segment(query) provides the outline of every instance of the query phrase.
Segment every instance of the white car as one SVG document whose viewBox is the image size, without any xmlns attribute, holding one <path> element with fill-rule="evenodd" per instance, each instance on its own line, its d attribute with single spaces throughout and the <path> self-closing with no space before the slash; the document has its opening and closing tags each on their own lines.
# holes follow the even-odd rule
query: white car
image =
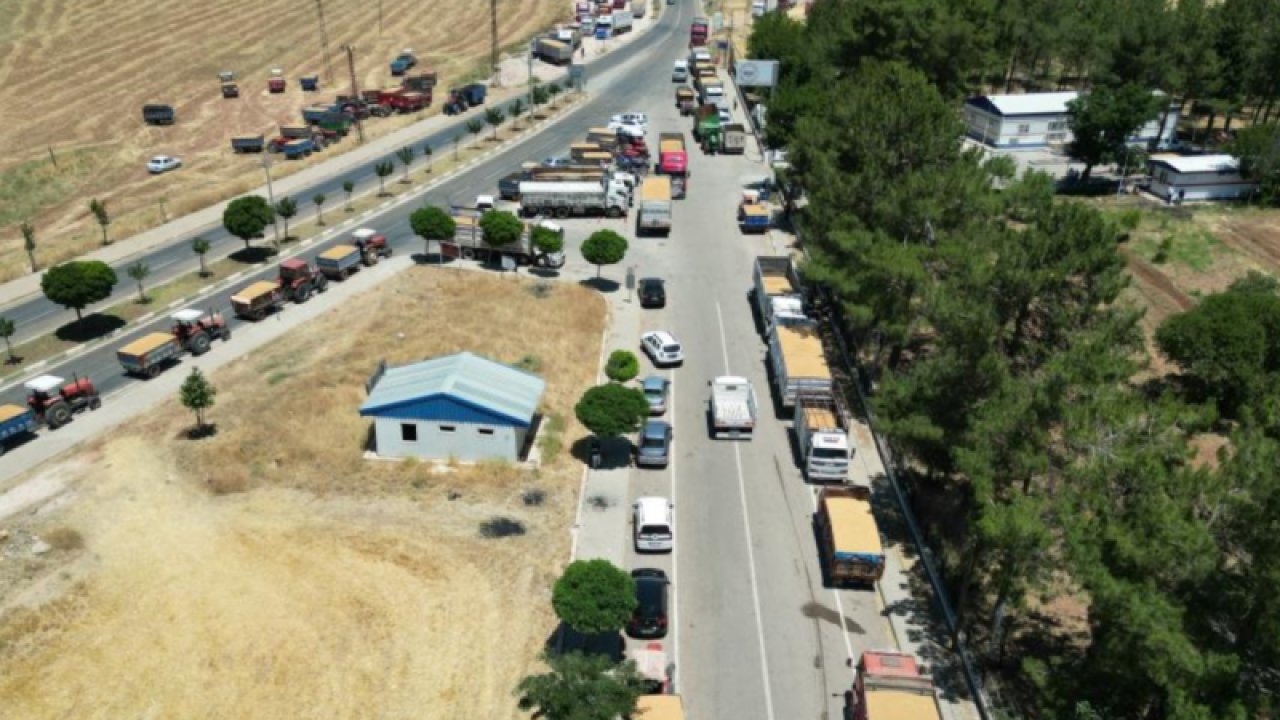
<svg viewBox="0 0 1280 720">
<path fill-rule="evenodd" d="M 607 126 L 609 130 L 622 133 L 630 137 L 637 138 L 643 138 L 647 132 L 647 126 L 634 123 L 615 121 L 611 121 Z"/>
<path fill-rule="evenodd" d="M 641 126 L 647 129 L 648 122 L 647 114 L 638 112 L 630 112 L 612 116 L 610 120 L 617 123 Z"/>
<path fill-rule="evenodd" d="M 147 166 L 148 171 L 153 174 L 160 174 L 181 167 L 182 161 L 176 157 L 160 155 L 152 158 L 148 161 Z"/>
<path fill-rule="evenodd" d="M 670 332 L 658 330 L 645 333 L 641 338 L 641 346 L 655 366 L 664 366 L 679 365 L 683 363 L 684 358 L 681 344 Z"/>
<path fill-rule="evenodd" d="M 487 211 L 494 210 L 496 206 L 495 198 L 491 195 L 483 194 L 476 197 L 476 209 L 482 211 Z"/>
</svg>

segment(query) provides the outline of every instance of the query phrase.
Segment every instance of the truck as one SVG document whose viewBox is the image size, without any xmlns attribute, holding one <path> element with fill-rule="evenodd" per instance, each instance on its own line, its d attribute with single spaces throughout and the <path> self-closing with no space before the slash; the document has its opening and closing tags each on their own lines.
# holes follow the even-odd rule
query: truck
<svg viewBox="0 0 1280 720">
<path fill-rule="evenodd" d="M 620 35 L 631 31 L 633 26 L 633 15 L 630 9 L 615 9 L 612 14 L 613 35 Z"/>
<path fill-rule="evenodd" d="M 703 47 L 707 45 L 710 26 L 710 21 L 704 17 L 697 17 L 693 19 L 690 28 L 690 47 Z"/>
<path fill-rule="evenodd" d="M 575 161 L 580 162 L 584 162 L 584 156 L 599 153 L 604 151 L 600 146 L 590 142 L 583 143 L 575 143 L 570 146 L 570 157 Z"/>
<path fill-rule="evenodd" d="M 720 105 L 722 105 L 725 98 L 725 94 L 723 83 L 717 78 L 701 78 L 698 89 L 700 102 L 705 105 L 711 105 L 716 106 L 718 111 Z"/>
<path fill-rule="evenodd" d="M 143 106 L 142 113 L 143 119 L 146 124 L 153 125 L 171 125 L 175 123 L 176 119 L 176 114 L 173 107 L 169 105 L 157 104 L 148 104 Z"/>
<path fill-rule="evenodd" d="M 385 88 L 379 91 L 378 98 L 378 103 L 400 113 L 407 113 L 419 111 L 430 106 L 432 99 L 429 94 L 408 90 L 403 87 Z"/>
<path fill-rule="evenodd" d="M 553 182 L 527 181 L 520 184 L 521 212 L 524 216 L 547 215 L 563 218 L 573 215 L 604 215 L 611 218 L 617 218 L 625 216 L 630 206 L 626 194 L 599 182 L 581 181 L 566 182 L 562 181 Z"/>
<path fill-rule="evenodd" d="M 289 159 L 297 159 L 308 156 L 319 149 L 314 140 L 310 138 L 303 138 L 291 140 L 284 144 L 280 151 Z"/>
<path fill-rule="evenodd" d="M 169 332 L 157 332 L 146 335 L 117 349 L 117 359 L 127 373 L 146 378 L 153 378 L 185 352 L 197 357 L 208 351 L 214 339 L 231 340 L 231 329 L 219 313 L 207 313 L 194 309 L 183 309 L 169 316 L 174 323 Z"/>
<path fill-rule="evenodd" d="M 724 125 L 722 129 L 723 139 L 723 143 L 722 154 L 744 154 L 747 142 L 747 132 L 745 126 L 741 123 L 729 123 Z"/>
<path fill-rule="evenodd" d="M 239 153 L 259 153 L 263 151 L 265 144 L 264 135 L 252 135 L 250 136 L 239 136 L 231 138 L 231 147 L 234 152 Z"/>
<path fill-rule="evenodd" d="M 312 76 L 303 76 L 299 78 L 300 89 L 305 92 L 314 92 L 318 90 L 319 86 L 319 75 L 314 75 Z"/>
<path fill-rule="evenodd" d="M 693 89 L 683 85 L 676 88 L 675 93 L 675 103 L 682 116 L 690 115 L 694 110 L 696 106 L 696 95 Z"/>
<path fill-rule="evenodd" d="M 252 284 L 233 295 L 230 300 L 233 311 L 238 317 L 255 321 L 265 318 L 268 313 L 273 312 L 282 307 L 286 300 L 285 294 L 278 283 L 269 281 L 260 281 Z"/>
<path fill-rule="evenodd" d="M 268 82 L 268 89 L 271 94 L 284 93 L 286 89 L 286 82 L 284 78 L 282 69 L 273 67 L 270 71 L 270 76 Z"/>
<path fill-rule="evenodd" d="M 360 249 L 353 245 L 339 245 L 322 252 L 316 259 L 316 264 L 321 273 L 330 279 L 344 281 L 353 272 L 357 270 L 363 259 Z"/>
<path fill-rule="evenodd" d="M 833 381 L 831 372 L 826 360 L 816 324 L 809 322 L 786 325 L 774 324 L 769 327 L 769 360 L 776 389 L 783 408 L 792 409 L 800 395 L 819 396 L 833 396 Z"/>
<path fill-rule="evenodd" d="M 637 235 L 651 233 L 669 235 L 672 227 L 672 184 L 670 178 L 663 176 L 645 178 L 641 186 L 637 223 Z"/>
<path fill-rule="evenodd" d="M 510 257 L 519 265 L 533 265 L 537 267 L 559 269 L 565 264 L 565 254 L 561 251 L 546 254 L 533 246 L 532 235 L 534 227 L 542 227 L 556 233 L 563 239 L 564 231 L 558 224 L 544 221 L 533 224 L 526 224 L 519 240 L 513 244 L 499 248 L 493 248 L 484 242 L 482 230 L 479 223 L 480 215 L 476 214 L 455 216 L 455 234 L 453 240 L 441 242 L 441 254 L 445 257 L 479 261 L 489 263 L 500 264 L 502 257 Z"/>
<path fill-rule="evenodd" d="M 612 151 L 616 149 L 619 143 L 617 131 L 604 127 L 594 127 L 588 129 L 586 139 L 587 142 L 594 144 L 607 151 Z"/>
<path fill-rule="evenodd" d="M 672 196 L 678 199 L 686 197 L 689 178 L 688 167 L 688 157 L 683 134 L 667 132 L 659 134 L 659 160 L 656 172 L 671 178 Z"/>
<path fill-rule="evenodd" d="M 571 63 L 575 49 L 571 43 L 567 43 L 553 37 L 540 37 L 534 41 L 534 55 L 544 61 L 554 65 L 562 65 Z"/>
<path fill-rule="evenodd" d="M 849 419 L 838 395 L 803 395 L 798 396 L 793 424 L 805 477 L 810 482 L 847 482 L 850 476 L 850 461 L 853 453 L 849 441 Z"/>
<path fill-rule="evenodd" d="M 721 149 L 721 128 L 718 108 L 713 104 L 702 104 L 696 109 L 693 130 L 694 139 L 699 142 L 704 153 L 714 154 Z"/>
<path fill-rule="evenodd" d="M 233 99 L 239 97 L 239 91 L 237 83 L 230 81 L 221 82 L 221 94 L 224 99 Z"/>
<path fill-rule="evenodd" d="M 828 587 L 865 587 L 879 581 L 884 572 L 885 558 L 879 530 L 872 510 L 870 494 L 866 488 L 825 486 L 821 490 L 815 519 L 821 563 L 824 571 L 824 584 Z M 917 718 L 912 714 L 903 717 Z"/>
<path fill-rule="evenodd" d="M 891 650 L 864 651 L 858 662 L 852 691 L 853 709 L 852 720 L 896 720 L 900 718 L 915 720 L 941 720 L 942 715 L 937 703 L 936 692 L 932 681 L 921 674 L 917 660 L 911 655 Z"/>
<path fill-rule="evenodd" d="M 289 258 L 280 263 L 276 284 L 288 299 L 298 304 L 306 302 L 313 293 L 322 293 L 327 289 L 328 277 L 319 271 L 318 267 L 311 265 L 299 258 Z"/>
<path fill-rule="evenodd" d="M 635 711 L 630 717 L 640 720 L 685 720 L 686 716 L 683 707 L 681 696 L 673 694 L 652 694 L 637 696 Z"/>
<path fill-rule="evenodd" d="M 710 381 L 711 389 L 709 408 L 712 436 L 717 439 L 750 439 L 756 421 L 758 409 L 754 389 L 747 378 L 735 376 L 721 376 Z"/>
<path fill-rule="evenodd" d="M 741 231 L 745 233 L 763 233 L 769 230 L 771 222 L 771 216 L 768 206 L 758 203 L 744 203 L 739 206 L 738 215 L 738 223 Z"/>
<path fill-rule="evenodd" d="M 411 48 L 404 48 L 398 56 L 391 61 L 389 66 L 391 75 L 396 76 L 402 76 L 417 63 L 416 56 Z"/>
<path fill-rule="evenodd" d="M 438 81 L 438 73 L 434 70 L 428 70 L 412 76 L 405 76 L 402 82 L 402 87 L 411 91 L 421 92 L 428 95 L 431 94 Z"/>
<path fill-rule="evenodd" d="M 753 267 L 753 296 L 761 322 L 761 330 L 766 336 L 771 325 L 808 321 L 803 312 L 803 302 L 802 287 L 798 273 L 794 263 L 790 257 L 782 256 L 758 256 Z M 775 305 L 775 301 L 788 300 L 792 302 Z M 776 312 L 780 310 L 786 313 L 780 316 Z"/>
</svg>

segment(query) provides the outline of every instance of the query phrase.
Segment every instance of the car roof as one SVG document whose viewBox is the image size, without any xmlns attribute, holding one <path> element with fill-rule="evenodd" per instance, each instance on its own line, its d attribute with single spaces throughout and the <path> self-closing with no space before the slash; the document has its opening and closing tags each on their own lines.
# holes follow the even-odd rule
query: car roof
<svg viewBox="0 0 1280 720">
<path fill-rule="evenodd" d="M 665 389 L 669 381 L 665 378 L 656 375 L 646 377 L 642 382 L 642 386 L 646 391 L 651 389 L 658 390 Z"/>
<path fill-rule="evenodd" d="M 641 497 L 637 499 L 635 504 L 642 515 L 648 516 L 652 514 L 660 518 L 664 517 L 670 505 L 669 501 L 664 497 Z"/>
<path fill-rule="evenodd" d="M 653 337 L 660 342 L 664 344 L 669 343 L 676 343 L 678 342 L 672 334 L 667 331 L 659 330 L 655 331 L 651 331 L 645 334 L 646 337 Z"/>
</svg>

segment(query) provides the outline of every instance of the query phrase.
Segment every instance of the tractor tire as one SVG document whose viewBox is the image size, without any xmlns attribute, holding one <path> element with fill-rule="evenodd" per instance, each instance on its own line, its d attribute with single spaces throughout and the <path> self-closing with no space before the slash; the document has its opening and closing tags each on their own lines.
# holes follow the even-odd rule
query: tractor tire
<svg viewBox="0 0 1280 720">
<path fill-rule="evenodd" d="M 394 250 L 389 246 L 385 248 L 383 253 L 384 257 L 388 258 L 392 257 Z"/>
<path fill-rule="evenodd" d="M 312 289 L 310 285 L 302 285 L 295 290 L 293 300 L 297 304 L 304 304 L 310 297 Z"/>
<path fill-rule="evenodd" d="M 379 259 L 379 254 L 375 251 L 371 250 L 364 253 L 362 261 L 366 267 L 370 267 L 376 265 Z"/>
<path fill-rule="evenodd" d="M 50 429 L 57 429 L 69 422 L 71 418 L 71 412 L 69 407 L 64 403 L 50 408 L 46 413 L 46 422 Z"/>
<path fill-rule="evenodd" d="M 190 351 L 193 356 L 199 356 L 204 354 L 210 349 L 211 343 L 208 334 L 202 332 L 191 337 L 189 344 Z"/>
<path fill-rule="evenodd" d="M 323 275 L 316 276 L 314 287 L 315 291 L 319 293 L 324 293 L 327 289 L 328 278 Z"/>
<path fill-rule="evenodd" d="M 350 273 L 350 269 L 345 269 L 339 272 L 339 280 L 344 281 L 349 277 Z"/>
<path fill-rule="evenodd" d="M 90 411 L 95 411 L 100 408 L 102 404 L 99 396 L 95 395 L 88 401 L 88 407 Z"/>
<path fill-rule="evenodd" d="M 221 335 L 221 339 L 225 342 L 230 341 L 232 334 L 232 330 L 228 327 L 224 327 Z"/>
</svg>

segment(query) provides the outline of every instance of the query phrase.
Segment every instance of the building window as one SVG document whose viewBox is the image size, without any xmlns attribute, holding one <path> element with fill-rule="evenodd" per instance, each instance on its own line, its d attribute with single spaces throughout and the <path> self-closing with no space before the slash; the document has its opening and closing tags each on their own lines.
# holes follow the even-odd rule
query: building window
<svg viewBox="0 0 1280 720">
<path fill-rule="evenodd" d="M 450 425 L 440 425 L 439 430 L 444 433 L 452 433 L 456 432 L 456 426 Z"/>
<path fill-rule="evenodd" d="M 400 426 L 401 438 L 403 442 L 418 442 L 418 429 L 415 423 L 401 423 Z"/>
<path fill-rule="evenodd" d="M 1056 131 L 1058 132 L 1067 130 L 1068 125 L 1067 121 L 1053 121 L 1048 124 L 1048 129 L 1052 132 Z"/>
<path fill-rule="evenodd" d="M 1024 135 L 1029 134 L 1030 130 L 1030 124 L 1021 124 L 1017 126 L 1017 131 L 1019 135 Z"/>
<path fill-rule="evenodd" d="M 491 436 L 495 434 L 495 431 L 491 428 L 479 428 L 478 433 L 483 436 Z"/>
</svg>

